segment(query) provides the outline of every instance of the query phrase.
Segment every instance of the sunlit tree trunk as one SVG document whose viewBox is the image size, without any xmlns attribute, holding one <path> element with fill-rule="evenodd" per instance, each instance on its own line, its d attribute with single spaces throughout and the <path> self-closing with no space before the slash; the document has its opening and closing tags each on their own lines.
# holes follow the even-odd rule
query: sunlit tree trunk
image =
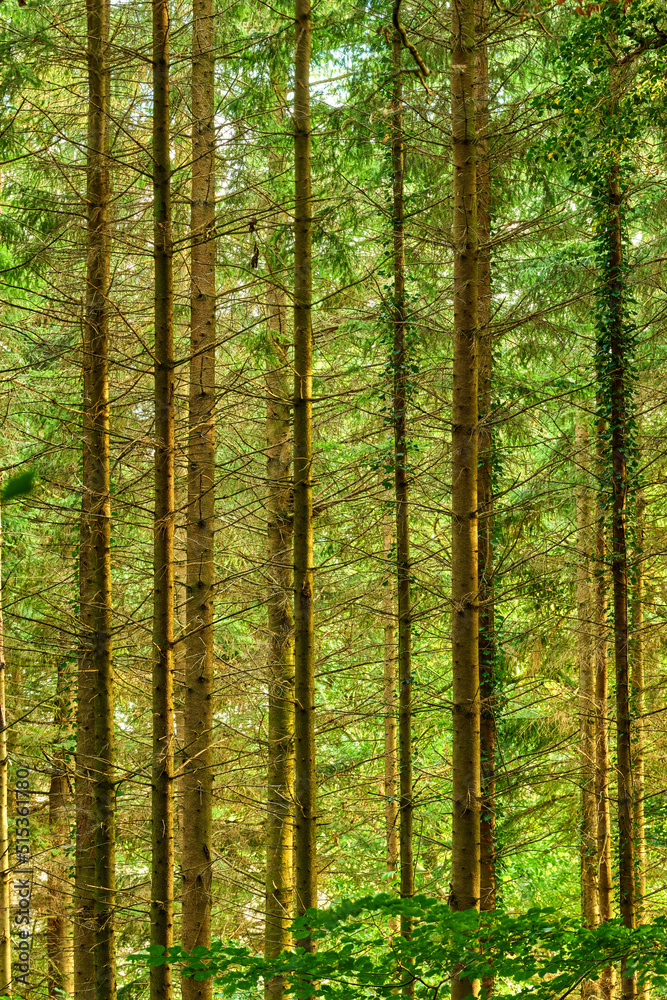
<svg viewBox="0 0 667 1000">
<path fill-rule="evenodd" d="M 643 627 L 644 623 L 644 559 L 643 552 L 645 529 L 645 511 L 646 505 L 643 490 L 638 490 L 636 497 L 636 515 L 635 546 L 636 558 L 632 618 L 631 660 L 632 668 L 632 689 L 634 714 L 633 769 L 635 866 L 636 876 L 636 919 L 638 924 L 646 923 L 648 919 L 646 907 L 646 882 L 647 868 L 645 822 L 645 738 L 646 734 L 645 709 L 645 681 Z M 651 990 L 644 986 L 642 997 L 647 1000 Z"/>
<path fill-rule="evenodd" d="M 384 632 L 383 655 L 384 663 L 383 691 L 384 735 L 384 785 L 386 864 L 387 872 L 393 874 L 397 871 L 399 856 L 399 804 L 398 800 L 399 776 L 397 749 L 397 700 L 395 587 L 389 561 L 392 548 L 392 533 L 389 526 L 385 524 L 383 546 L 385 570 L 383 574 Z"/>
<path fill-rule="evenodd" d="M 182 941 L 187 951 L 197 946 L 209 947 L 211 938 L 212 826 L 213 633 L 215 453 L 215 242 L 213 235 L 215 220 L 214 35 L 215 24 L 212 0 L 193 0 L 192 91 L 191 310 L 188 472 L 186 677 L 184 706 L 183 849 Z M 209 1000 L 212 994 L 212 980 L 197 981 L 192 977 L 182 979 L 182 1000 Z"/>
<path fill-rule="evenodd" d="M 598 492 L 595 515 L 595 559 L 594 592 L 595 642 L 596 766 L 597 842 L 598 892 L 600 919 L 603 923 L 613 916 L 613 891 L 611 857 L 611 826 L 609 792 L 609 728 L 608 705 L 608 657 L 607 594 L 608 576 L 606 568 L 606 540 L 602 499 Z M 596 458 L 598 477 L 602 474 L 604 459 L 604 421 L 599 419 L 596 431 Z M 603 1000 L 611 1000 L 613 985 L 613 970 L 610 965 L 601 971 L 600 990 Z"/>
<path fill-rule="evenodd" d="M 474 0 L 452 0 L 451 91 L 453 161 L 453 231 L 454 253 L 452 478 L 452 595 L 453 743 L 452 751 L 453 799 L 451 905 L 457 911 L 480 906 L 480 722 L 478 576 L 478 509 L 477 486 L 478 460 L 478 260 L 474 78 Z M 453 972 L 452 1000 L 460 1000 L 478 991 L 478 985 Z"/>
<path fill-rule="evenodd" d="M 312 263 L 311 140 L 310 95 L 311 12 L 310 0 L 295 0 L 296 35 L 294 89 L 295 214 L 294 223 L 294 397 L 293 401 L 294 439 L 293 473 L 294 491 L 293 547 L 294 561 L 295 733 L 295 824 L 296 908 L 298 914 L 317 905 L 316 796 L 314 707 L 315 687 L 313 597 L 312 409 L 312 328 L 311 323 Z M 314 941 L 308 936 L 297 942 L 307 950 L 314 950 Z"/>
<path fill-rule="evenodd" d="M 70 818 L 69 813 L 70 797 L 66 758 L 61 748 L 57 748 L 53 754 L 48 796 L 49 812 L 49 830 L 53 854 L 49 864 L 48 882 L 49 912 L 47 919 L 47 932 L 48 988 L 50 1000 L 60 1000 L 64 996 L 71 996 L 73 985 L 73 960 L 70 882 L 64 860 L 64 849 L 69 846 L 70 830 Z M 54 722 L 57 729 L 56 741 L 72 729 L 71 720 L 68 716 L 69 688 L 66 663 L 62 662 L 58 665 Z"/>
<path fill-rule="evenodd" d="M 290 500 L 291 479 L 289 373 L 286 295 L 277 283 L 268 287 L 268 353 L 266 378 L 267 478 L 268 485 L 267 570 L 269 577 L 268 628 L 269 634 L 268 691 L 269 696 L 268 741 L 266 911 L 265 938 L 265 957 L 275 957 L 292 943 L 289 928 L 292 916 L 293 884 L 294 714 L 294 662 L 291 555 L 292 547 L 292 514 Z M 281 1000 L 286 985 L 280 976 L 265 983 L 266 1000 Z"/>
<path fill-rule="evenodd" d="M 154 203 L 154 397 L 155 411 L 154 434 L 155 473 L 153 645 L 152 701 L 153 723 L 152 747 L 150 944 L 168 949 L 173 943 L 174 873 L 174 819 L 173 796 L 174 760 L 173 651 L 174 608 L 174 403 L 173 332 L 173 265 L 172 261 L 169 81 L 169 0 L 152 0 L 153 132 L 152 146 Z M 150 969 L 150 1000 L 172 1000 L 172 967 L 166 964 Z"/>
</svg>

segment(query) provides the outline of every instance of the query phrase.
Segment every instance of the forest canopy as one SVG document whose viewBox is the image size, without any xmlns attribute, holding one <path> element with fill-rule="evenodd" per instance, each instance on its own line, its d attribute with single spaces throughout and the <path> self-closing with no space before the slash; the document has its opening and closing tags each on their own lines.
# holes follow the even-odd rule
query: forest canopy
<svg viewBox="0 0 667 1000">
<path fill-rule="evenodd" d="M 667 409 L 667 7 L 662 0 L 385 0 L 230 0 L 54 0 L 3 0 L 0 16 L 0 1000 L 243 1000 L 509 997 L 650 1000 L 667 995 Z"/>
</svg>

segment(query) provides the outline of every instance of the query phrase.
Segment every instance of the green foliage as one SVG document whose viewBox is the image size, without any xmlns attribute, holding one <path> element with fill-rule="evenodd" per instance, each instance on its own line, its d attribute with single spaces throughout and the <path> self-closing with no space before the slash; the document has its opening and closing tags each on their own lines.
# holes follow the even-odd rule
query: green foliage
<svg viewBox="0 0 667 1000">
<path fill-rule="evenodd" d="M 9 479 L 0 492 L 0 501 L 4 503 L 22 496 L 29 494 L 33 488 L 35 475 L 34 470 L 28 470 L 17 474 Z"/>
<path fill-rule="evenodd" d="M 415 996 L 426 999 L 448 994 L 452 969 L 470 980 L 496 975 L 495 997 L 515 996 L 518 988 L 536 998 L 563 997 L 585 979 L 597 979 L 602 968 L 625 960 L 627 970 L 636 972 L 640 986 L 647 982 L 658 989 L 667 985 L 667 919 L 663 918 L 632 931 L 614 919 L 592 930 L 550 908 L 530 908 L 524 914 L 463 912 L 452 912 L 446 902 L 422 895 L 406 900 L 386 893 L 348 901 L 327 910 L 309 911 L 292 923 L 295 938 L 310 933 L 319 946 L 315 953 L 293 950 L 267 961 L 237 943 L 214 942 L 210 950 L 199 946 L 189 954 L 176 945 L 166 953 L 154 946 L 134 959 L 154 967 L 166 962 L 178 964 L 183 975 L 201 980 L 212 977 L 224 997 L 253 992 L 261 980 L 277 975 L 285 976 L 291 994 L 300 999 L 311 995 L 313 981 L 319 982 L 318 993 L 333 1000 L 387 997 L 406 983 L 415 982 Z M 409 940 L 390 931 L 399 917 L 411 917 L 414 926 Z"/>
</svg>

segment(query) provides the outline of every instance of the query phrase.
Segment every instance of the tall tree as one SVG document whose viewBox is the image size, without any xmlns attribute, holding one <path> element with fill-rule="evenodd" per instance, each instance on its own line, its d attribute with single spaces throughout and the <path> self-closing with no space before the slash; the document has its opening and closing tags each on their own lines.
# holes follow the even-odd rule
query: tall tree
<svg viewBox="0 0 667 1000">
<path fill-rule="evenodd" d="M 609 749 L 607 589 L 608 583 L 603 498 L 599 487 L 596 498 L 595 523 L 594 620 L 595 624 L 595 697 L 596 781 L 595 790 L 597 806 L 597 865 L 599 913 L 602 923 L 612 918 L 613 891 L 611 851 L 611 824 L 609 790 Z M 603 471 L 605 423 L 604 419 L 599 419 L 596 428 L 596 471 L 599 483 Z M 603 970 L 600 982 L 601 994 L 604 1000 L 611 1000 L 613 985 L 613 971 L 610 966 Z"/>
<path fill-rule="evenodd" d="M 625 300 L 626 296 L 623 251 L 623 224 L 624 194 L 622 190 L 619 167 L 616 162 L 612 167 L 606 185 L 607 202 L 604 220 L 608 251 L 605 269 L 606 312 L 609 358 L 607 375 L 609 422 L 611 441 L 611 518 L 614 648 L 616 678 L 616 707 L 619 877 L 620 915 L 626 927 L 632 928 L 635 924 L 635 891 L 632 768 L 632 733 L 630 695 L 628 605 L 628 564 L 626 526 L 627 474 L 627 456 L 630 445 L 628 375 L 629 370 L 628 335 L 625 325 Z M 622 975 L 623 998 L 635 997 L 636 977 Z"/>
<path fill-rule="evenodd" d="M 293 464 L 294 516 L 293 520 L 294 586 L 295 720 L 295 819 L 296 907 L 298 914 L 317 905 L 316 793 L 315 764 L 315 678 L 313 592 L 312 366 L 312 217 L 311 170 L 310 66 L 312 25 L 310 0 L 295 0 L 294 125 L 295 187 L 294 234 L 294 331 Z M 309 935 L 299 943 L 309 951 L 315 947 Z"/>
<path fill-rule="evenodd" d="M 595 659 L 590 624 L 592 617 L 592 594 L 590 569 L 591 533 L 592 522 L 587 478 L 588 458 L 588 435 L 580 419 L 576 428 L 575 457 L 580 479 L 576 494 L 577 546 L 577 638 L 579 685 L 579 736 L 581 811 L 581 898 L 582 916 L 587 926 L 596 927 L 599 921 L 597 818 L 595 750 Z M 586 995 L 596 991 L 593 984 L 587 980 L 584 991 Z"/>
<path fill-rule="evenodd" d="M 193 0 L 192 81 L 191 286 L 187 544 L 186 667 L 184 711 L 184 733 L 182 873 L 182 940 L 187 951 L 197 946 L 209 947 L 211 937 L 212 828 L 213 630 L 215 457 L 215 278 L 216 246 L 213 234 L 215 219 L 215 101 L 214 80 L 215 26 L 212 0 Z M 210 1000 L 211 981 L 182 980 L 183 1000 Z"/>
<path fill-rule="evenodd" d="M 453 222 L 454 268 L 452 437 L 452 547 L 453 799 L 451 904 L 456 911 L 480 906 L 480 721 L 478 575 L 478 380 L 477 357 L 478 325 L 478 258 L 474 76 L 474 0 L 456 0 L 452 3 L 451 96 L 453 164 Z M 455 974 L 452 983 L 452 1000 L 463 1000 L 476 986 Z"/>
<path fill-rule="evenodd" d="M 477 137 L 477 216 L 479 251 L 478 268 L 478 402 L 479 424 L 477 484 L 479 527 L 478 583 L 479 587 L 479 653 L 481 729 L 481 789 L 482 795 L 480 825 L 480 905 L 482 910 L 494 910 L 496 897 L 496 769 L 495 672 L 496 650 L 495 623 L 493 468 L 494 450 L 492 419 L 493 363 L 493 343 L 490 325 L 491 315 L 491 170 L 489 144 L 488 0 L 477 0 L 475 7 L 475 122 Z M 490 980 L 483 985 L 488 994 L 493 985 Z"/>
<path fill-rule="evenodd" d="M 271 280 L 267 290 L 268 321 L 267 326 L 268 344 L 266 382 L 267 399 L 266 418 L 267 448 L 267 571 L 269 579 L 268 620 L 268 767 L 267 800 L 265 956 L 274 957 L 289 946 L 293 891 L 294 706 L 294 629 L 291 595 L 292 516 L 290 498 L 291 481 L 289 371 L 286 294 L 273 270 L 274 260 L 270 259 Z M 278 976 L 264 984 L 267 1000 L 280 1000 L 284 991 L 284 981 Z M 272 173 L 279 169 L 275 158 L 271 158 Z"/>
<path fill-rule="evenodd" d="M 174 823 L 173 800 L 174 754 L 173 655 L 174 623 L 174 477 L 175 453 L 174 422 L 175 393 L 173 355 L 173 255 L 171 193 L 170 134 L 169 0 L 152 0 L 153 133 L 152 137 L 154 246 L 154 438 L 155 485 L 153 593 L 153 661 L 152 684 L 153 698 L 151 834 L 151 889 L 150 944 L 167 949 L 173 942 L 174 884 Z M 169 964 L 150 969 L 150 1000 L 172 1000 L 172 970 Z"/>
<path fill-rule="evenodd" d="M 83 500 L 79 560 L 80 609 L 83 631 L 77 698 L 77 838 L 74 961 L 75 995 L 81 998 L 115 996 L 115 807 L 111 638 L 111 593 L 110 532 L 108 346 L 110 250 L 109 215 L 109 44 L 110 6 L 108 0 L 89 0 L 87 7 L 88 81 L 86 305 L 83 350 Z"/>
<path fill-rule="evenodd" d="M 644 623 L 644 548 L 646 502 L 643 489 L 638 489 L 635 498 L 635 543 L 634 590 L 632 604 L 632 626 L 631 649 L 633 711 L 634 718 L 633 769 L 633 816 L 636 863 L 636 892 L 637 923 L 647 922 L 646 905 L 646 862 L 645 799 L 645 764 L 646 742 L 644 641 L 643 631 Z"/>
<path fill-rule="evenodd" d="M 414 894 L 412 738 L 412 641 L 411 636 L 410 547 L 407 418 L 408 364 L 406 353 L 406 329 L 407 323 L 405 289 L 403 88 L 401 64 L 403 43 L 396 4 L 394 8 L 394 31 L 392 43 L 392 61 L 394 80 L 392 103 L 393 267 L 393 336 L 392 359 L 393 383 L 394 479 L 396 514 L 396 558 L 398 633 L 397 651 L 399 695 L 399 834 L 400 892 L 402 897 L 409 898 Z M 409 935 L 411 924 L 409 918 L 402 918 L 402 934 Z"/>
<path fill-rule="evenodd" d="M 73 962 L 70 882 L 63 857 L 63 850 L 69 843 L 70 830 L 69 811 L 69 777 L 66 756 L 60 744 L 63 736 L 71 732 L 71 719 L 69 715 L 69 682 L 67 661 L 60 661 L 57 671 L 56 698 L 54 717 L 56 733 L 48 795 L 49 822 L 52 856 L 49 866 L 48 883 L 50 910 L 47 920 L 47 933 L 48 987 L 50 1000 L 56 1000 L 72 994 L 73 980 Z"/>
</svg>

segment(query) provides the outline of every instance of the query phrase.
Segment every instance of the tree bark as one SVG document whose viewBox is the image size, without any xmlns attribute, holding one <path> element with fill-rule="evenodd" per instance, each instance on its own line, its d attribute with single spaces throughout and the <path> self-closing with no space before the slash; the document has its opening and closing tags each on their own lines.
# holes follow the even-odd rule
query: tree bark
<svg viewBox="0 0 667 1000">
<path fill-rule="evenodd" d="M 624 292 L 621 213 L 622 197 L 618 167 L 611 170 L 608 185 L 609 266 L 608 309 L 610 320 L 610 361 L 609 392 L 611 444 L 612 568 L 614 612 L 614 642 L 616 681 L 619 881 L 620 913 L 624 925 L 631 929 L 635 924 L 635 909 L 631 722 L 628 644 L 628 587 L 626 521 L 628 422 L 626 333 L 623 324 L 623 306 Z M 636 995 L 636 978 L 622 974 L 622 992 L 625 999 Z"/>
<path fill-rule="evenodd" d="M 95 858 L 95 986 L 97 1000 L 113 1000 L 116 992 L 115 919 L 115 800 L 110 527 L 109 389 L 108 384 L 109 281 L 110 267 L 108 126 L 109 116 L 109 73 L 108 52 L 110 11 L 109 0 L 89 0 L 88 12 L 90 115 L 89 125 L 87 306 L 86 311 L 87 342 L 90 353 L 89 376 L 89 425 L 90 461 L 83 466 L 89 473 L 89 482 L 83 484 L 89 493 L 90 552 L 92 585 L 91 620 L 92 638 L 91 667 L 93 672 L 95 761 L 94 788 Z"/>
<path fill-rule="evenodd" d="M 2 530 L 0 524 L 0 995 L 11 995 L 11 931 L 10 916 L 11 894 L 11 862 L 8 817 L 8 791 L 9 765 L 7 732 L 8 720 L 6 704 L 6 665 L 4 653 L 4 624 L 2 610 L 2 575 L 1 568 L 2 546 Z"/>
<path fill-rule="evenodd" d="M 607 582 L 605 542 L 604 509 L 599 492 L 596 502 L 594 600 L 595 630 L 596 780 L 597 822 L 597 857 L 599 908 L 601 923 L 613 917 L 613 892 L 611 858 L 611 827 L 609 793 L 608 651 L 607 626 Z M 596 434 L 596 454 L 598 477 L 602 475 L 604 459 L 604 443 L 605 421 L 599 419 Z M 613 970 L 611 966 L 601 971 L 600 990 L 603 1000 L 611 1000 L 613 989 Z"/>
<path fill-rule="evenodd" d="M 215 242 L 213 232 L 215 222 L 214 17 L 212 0 L 193 0 L 192 96 L 191 307 L 191 341 L 188 469 L 186 678 L 184 710 L 184 758 L 182 939 L 185 949 L 211 945 L 212 822 L 213 636 L 215 476 Z M 182 1000 L 209 1000 L 212 994 L 212 980 L 198 981 L 191 977 L 182 980 Z"/>
<path fill-rule="evenodd" d="M 384 781 L 386 868 L 389 874 L 394 874 L 397 870 L 399 859 L 399 810 L 398 791 L 400 781 L 397 751 L 397 693 L 395 605 L 395 595 L 393 581 L 393 572 L 389 571 L 389 562 L 392 545 L 392 532 L 386 524 L 383 541 L 385 570 L 383 574 L 384 610 L 384 667 L 383 690 L 384 730 Z"/>
<path fill-rule="evenodd" d="M 479 554 L 478 575 L 479 597 L 479 660 L 481 716 L 481 785 L 480 850 L 480 909 L 488 911 L 496 908 L 496 831 L 495 827 L 496 763 L 495 678 L 496 642 L 495 633 L 494 538 L 493 460 L 494 446 L 492 430 L 493 344 L 490 326 L 491 292 L 490 232 L 491 220 L 491 187 L 488 132 L 489 120 L 489 87 L 487 38 L 488 28 L 488 0 L 477 0 L 475 7 L 475 110 L 477 141 L 477 217 L 479 246 L 478 269 L 478 398 L 479 426 L 477 483 L 479 524 Z M 483 981 L 484 995 L 489 996 L 493 989 L 493 976 Z"/>
<path fill-rule="evenodd" d="M 109 210 L 109 59 L 108 55 L 110 8 L 108 0 L 87 0 L 88 74 L 89 90 L 87 152 L 87 246 L 86 305 L 84 331 L 83 492 L 79 566 L 82 637 L 77 700 L 77 766 L 76 771 L 77 827 L 74 956 L 74 986 L 76 998 L 115 997 L 114 906 L 115 902 L 113 734 L 110 563 L 108 348 L 108 305 L 110 262 Z"/>
<path fill-rule="evenodd" d="M 451 88 L 453 161 L 453 204 L 454 280 L 452 467 L 452 547 L 453 777 L 452 875 L 450 903 L 454 911 L 480 907 L 480 725 L 478 575 L 478 379 L 477 356 L 478 326 L 478 259 L 474 77 L 474 0 L 454 0 L 452 7 Z M 478 984 L 458 976 L 454 969 L 452 984 L 452 1000 L 460 1000 L 478 991 Z"/>
<path fill-rule="evenodd" d="M 577 543 L 577 650 L 579 681 L 579 747 L 581 803 L 580 849 L 581 907 L 583 922 L 590 928 L 597 926 L 599 922 L 597 820 L 595 733 L 596 716 L 595 695 L 595 651 L 590 625 L 592 618 L 592 593 L 589 557 L 592 549 L 591 515 L 587 478 L 588 456 L 588 435 L 582 423 L 578 421 L 576 429 L 576 462 L 584 481 L 577 486 L 576 503 Z M 588 996 L 596 994 L 595 983 L 587 980 L 582 986 L 582 995 Z"/>
<path fill-rule="evenodd" d="M 268 287 L 268 357 L 266 378 L 267 400 L 266 424 L 267 432 L 267 569 L 269 577 L 268 626 L 269 636 L 268 693 L 268 741 L 265 957 L 272 958 L 291 945 L 289 930 L 292 914 L 293 880 L 294 718 L 294 624 L 290 598 L 292 587 L 291 557 L 292 543 L 292 513 L 290 507 L 291 478 L 289 381 L 288 372 L 286 294 L 276 283 Z M 284 978 L 276 977 L 265 984 L 266 1000 L 282 1000 L 285 988 Z"/>
<path fill-rule="evenodd" d="M 94 962 L 95 940 L 94 888 L 95 882 L 95 835 L 93 785 L 95 740 L 94 727 L 94 681 L 92 665 L 92 620 L 91 607 L 94 594 L 92 586 L 89 512 L 90 498 L 84 487 L 82 495 L 79 548 L 79 581 L 80 633 L 77 679 L 76 774 L 75 781 L 76 817 L 74 924 L 74 995 L 77 1000 L 91 1000 L 95 995 L 95 971 Z M 84 341 L 83 376 L 83 482 L 87 482 L 87 466 L 90 460 L 89 446 L 90 434 L 88 412 L 89 378 L 89 352 Z"/>
<path fill-rule="evenodd" d="M 70 793 L 65 755 L 57 745 L 62 734 L 72 731 L 67 708 L 69 691 L 66 673 L 67 664 L 62 662 L 58 665 L 54 722 L 57 728 L 56 749 L 53 755 L 48 797 L 49 809 L 49 830 L 53 856 L 49 865 L 48 879 L 49 913 L 47 919 L 47 929 L 48 993 L 50 1000 L 60 1000 L 63 996 L 71 996 L 73 985 L 72 921 L 70 911 L 71 891 L 63 854 L 64 848 L 68 846 L 70 833 L 69 808 Z"/>
<path fill-rule="evenodd" d="M 174 821 L 173 798 L 174 762 L 173 650 L 174 601 L 174 454 L 173 284 L 173 248 L 171 226 L 171 192 L 169 88 L 169 0 L 152 0 L 153 30 L 152 48 L 153 82 L 153 142 L 155 317 L 154 345 L 155 463 L 153 666 L 152 805 L 150 943 L 167 949 L 173 942 L 174 874 Z M 172 1000 L 172 967 L 166 964 L 150 970 L 150 1000 Z"/>
<path fill-rule="evenodd" d="M 393 405 L 394 458 L 396 519 L 399 715 L 399 844 L 401 897 L 408 898 L 414 895 L 413 821 L 411 627 L 409 489 L 407 442 L 408 365 L 406 346 L 406 327 L 404 221 L 404 153 L 402 77 L 401 68 L 402 46 L 400 33 L 396 30 L 393 35 L 392 56 L 394 79 L 392 118 L 393 238 Z M 412 923 L 408 917 L 401 917 L 401 933 L 409 937 Z M 403 992 L 412 992 L 412 985 Z"/>
<path fill-rule="evenodd" d="M 646 505 L 643 490 L 638 490 L 636 499 L 635 558 L 635 580 L 633 604 L 631 653 L 632 667 L 632 689 L 634 709 L 633 775 L 634 808 L 633 812 L 636 876 L 636 917 L 638 925 L 647 922 L 648 916 L 646 909 L 646 853 L 644 797 L 645 793 L 645 693 L 643 623 L 644 586 L 643 557 L 645 510 Z M 647 1000 L 649 991 L 645 988 L 641 995 Z"/>
<path fill-rule="evenodd" d="M 294 245 L 295 263 L 294 294 L 294 521 L 295 721 L 295 825 L 296 907 L 299 914 L 317 905 L 316 800 L 314 703 L 315 689 L 313 596 L 312 416 L 312 337 L 311 314 L 312 286 L 312 227 L 309 76 L 311 43 L 311 0 L 295 0 L 296 35 L 294 101 L 295 201 Z M 308 936 L 296 943 L 310 951 L 314 950 L 314 942 Z"/>
</svg>

